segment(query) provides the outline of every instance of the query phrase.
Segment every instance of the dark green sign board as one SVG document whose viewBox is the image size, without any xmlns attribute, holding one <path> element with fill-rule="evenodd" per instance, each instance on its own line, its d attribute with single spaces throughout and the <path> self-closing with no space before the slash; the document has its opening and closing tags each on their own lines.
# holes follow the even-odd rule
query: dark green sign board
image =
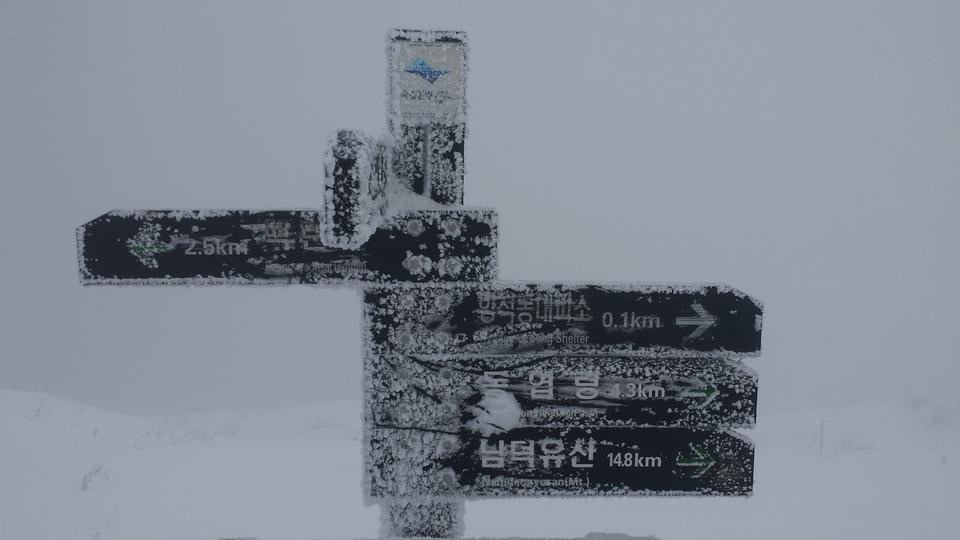
<svg viewBox="0 0 960 540">
<path fill-rule="evenodd" d="M 81 281 L 86 284 L 324 284 L 419 282 L 465 282 L 490 280 L 496 276 L 497 218 L 493 210 L 452 209 L 411 211 L 389 217 L 359 249 L 345 249 L 325 246 L 321 241 L 324 222 L 316 211 L 247 211 L 241 210 L 113 211 L 87 223 L 78 230 Z"/>
</svg>

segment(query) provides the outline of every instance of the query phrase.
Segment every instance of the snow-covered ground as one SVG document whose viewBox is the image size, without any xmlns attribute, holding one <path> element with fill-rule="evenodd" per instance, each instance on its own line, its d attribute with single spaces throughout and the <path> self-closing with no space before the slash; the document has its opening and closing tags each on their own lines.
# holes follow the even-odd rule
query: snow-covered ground
<svg viewBox="0 0 960 540">
<path fill-rule="evenodd" d="M 331 402 L 270 412 L 224 412 L 162 418 L 124 416 L 74 403 L 46 394 L 9 390 L 0 393 L 0 539 L 205 539 L 251 536 L 263 539 L 374 538 L 378 528 L 378 509 L 363 507 L 360 491 L 360 402 Z M 696 498 L 487 500 L 467 503 L 466 532 L 468 536 L 578 537 L 595 530 L 654 536 L 667 540 L 710 537 L 719 539 L 956 538 L 960 527 L 956 490 L 960 480 L 960 399 L 953 396 L 925 401 L 917 399 L 882 408 L 856 404 L 842 409 L 758 417 L 758 428 L 748 433 L 757 445 L 756 491 L 750 499 L 700 499 Z"/>
</svg>

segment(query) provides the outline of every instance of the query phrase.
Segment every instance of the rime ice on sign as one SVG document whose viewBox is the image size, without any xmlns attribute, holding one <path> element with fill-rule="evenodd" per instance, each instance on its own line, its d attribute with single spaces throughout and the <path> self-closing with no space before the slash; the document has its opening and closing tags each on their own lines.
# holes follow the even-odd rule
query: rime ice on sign
<svg viewBox="0 0 960 540">
<path fill-rule="evenodd" d="M 366 496 L 369 501 L 388 502 L 399 499 L 456 500 L 463 498 L 563 496 L 593 496 L 714 495 L 747 496 L 752 494 L 754 452 L 749 440 L 731 431 L 681 428 L 553 428 L 523 427 L 488 436 L 466 430 L 452 431 L 368 427 L 365 437 Z"/>
<path fill-rule="evenodd" d="M 324 193 L 323 224 L 321 230 L 321 239 L 325 246 L 349 249 L 359 248 L 370 238 L 382 220 L 386 203 L 386 167 L 385 146 L 364 133 L 354 130 L 339 130 L 332 136 L 324 162 Z"/>
<path fill-rule="evenodd" d="M 465 32 L 394 30 L 389 34 L 388 51 L 388 78 L 389 84 L 387 104 L 388 130 L 394 142 L 392 172 L 416 193 L 425 194 L 441 204 L 463 204 L 464 144 L 466 133 L 466 102 L 467 48 Z"/>
<path fill-rule="evenodd" d="M 113 211 L 85 224 L 77 231 L 81 278 L 83 284 L 320 284 L 324 285 L 413 282 L 466 282 L 491 280 L 497 275 L 497 213 L 486 209 L 410 210 L 388 217 L 359 250 L 325 246 L 321 239 L 324 218 L 316 211 L 223 211 L 191 210 Z"/>
<path fill-rule="evenodd" d="M 426 357 L 411 355 L 365 355 L 365 401 L 369 415 L 366 421 L 376 426 L 456 431 L 465 427 L 485 435 L 508 431 L 514 427 L 733 427 L 753 427 L 756 415 L 757 379 L 754 372 L 739 362 L 719 359 L 677 358 L 646 359 L 634 357 L 586 355 L 515 355 Z"/>
<path fill-rule="evenodd" d="M 460 354 L 581 353 L 626 354 L 654 357 L 691 357 L 700 356 L 735 357 L 759 354 L 763 306 L 743 293 L 724 285 L 682 286 L 630 285 L 534 284 L 467 284 L 456 289 L 432 286 L 395 290 L 372 288 L 365 291 L 365 315 L 368 319 L 366 339 L 369 347 L 406 354 Z"/>
</svg>

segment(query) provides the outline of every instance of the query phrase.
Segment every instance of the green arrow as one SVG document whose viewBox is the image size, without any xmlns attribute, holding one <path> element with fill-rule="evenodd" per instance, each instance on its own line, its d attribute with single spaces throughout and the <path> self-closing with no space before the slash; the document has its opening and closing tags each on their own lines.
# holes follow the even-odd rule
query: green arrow
<svg viewBox="0 0 960 540">
<path fill-rule="evenodd" d="M 693 406 L 696 408 L 704 408 L 716 398 L 721 393 L 718 389 L 708 382 L 698 378 L 676 378 L 670 383 L 670 389 L 677 392 L 675 399 L 680 400 L 691 398 L 698 398 L 702 400 L 697 404 Z"/>
<path fill-rule="evenodd" d="M 702 381 L 703 385 L 699 388 L 685 390 L 681 393 L 681 397 L 685 398 L 687 397 L 702 398 L 702 401 L 694 406 L 697 408 L 703 408 L 715 399 L 720 394 L 719 390 L 709 383 Z"/>
<path fill-rule="evenodd" d="M 691 443 L 689 446 L 694 455 L 691 457 L 685 457 L 679 453 L 676 461 L 678 466 L 687 467 L 696 467 L 697 469 L 692 476 L 692 478 L 699 478 L 713 466 L 715 462 L 704 449 Z"/>
<path fill-rule="evenodd" d="M 168 245 L 160 240 L 161 230 L 161 225 L 154 223 L 146 223 L 140 227 L 136 235 L 127 240 L 126 244 L 130 253 L 137 258 L 140 263 L 149 268 L 157 268 L 158 264 L 155 258 L 156 255 L 164 253 L 173 249 Z"/>
</svg>

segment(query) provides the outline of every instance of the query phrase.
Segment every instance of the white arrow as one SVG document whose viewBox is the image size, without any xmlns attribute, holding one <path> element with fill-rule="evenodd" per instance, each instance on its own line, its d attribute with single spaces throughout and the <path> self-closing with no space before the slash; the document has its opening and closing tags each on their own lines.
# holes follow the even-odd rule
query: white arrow
<svg viewBox="0 0 960 540">
<path fill-rule="evenodd" d="M 698 327 L 685 339 L 694 339 L 699 337 L 704 334 L 707 330 L 717 322 L 717 319 L 703 308 L 699 303 L 695 303 L 690 307 L 697 313 L 697 317 L 676 317 L 675 322 L 676 326 L 694 326 Z"/>
</svg>

